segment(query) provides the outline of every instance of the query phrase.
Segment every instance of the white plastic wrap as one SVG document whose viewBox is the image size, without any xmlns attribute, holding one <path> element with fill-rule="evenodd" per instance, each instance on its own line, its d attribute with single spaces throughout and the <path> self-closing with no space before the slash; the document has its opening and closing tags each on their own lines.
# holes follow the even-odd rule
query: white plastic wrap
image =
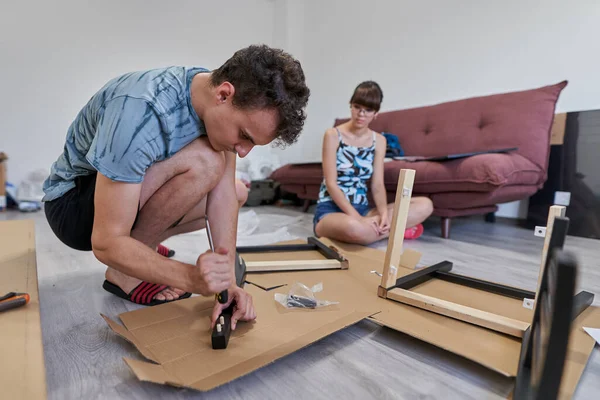
<svg viewBox="0 0 600 400">
<path fill-rule="evenodd" d="M 43 169 L 40 169 L 30 172 L 25 179 L 17 186 L 16 199 L 19 203 L 24 201 L 41 203 L 42 198 L 44 197 L 43 184 L 48 175 L 47 171 Z"/>
</svg>

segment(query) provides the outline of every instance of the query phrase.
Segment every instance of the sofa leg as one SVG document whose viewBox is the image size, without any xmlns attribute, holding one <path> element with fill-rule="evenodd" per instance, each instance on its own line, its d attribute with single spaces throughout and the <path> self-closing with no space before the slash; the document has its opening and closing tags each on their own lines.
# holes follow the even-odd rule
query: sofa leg
<svg viewBox="0 0 600 400">
<path fill-rule="evenodd" d="M 495 212 L 488 212 L 490 213 L 486 213 L 484 218 L 486 222 L 493 223 L 497 222 L 496 221 L 496 217 Z"/>
<path fill-rule="evenodd" d="M 451 222 L 451 218 L 447 217 L 442 217 L 441 220 L 441 224 L 442 236 L 444 239 L 448 239 L 449 238 Z"/>
<path fill-rule="evenodd" d="M 303 205 L 302 211 L 305 212 L 307 212 L 311 204 L 311 203 L 310 199 L 305 199 Z"/>
</svg>

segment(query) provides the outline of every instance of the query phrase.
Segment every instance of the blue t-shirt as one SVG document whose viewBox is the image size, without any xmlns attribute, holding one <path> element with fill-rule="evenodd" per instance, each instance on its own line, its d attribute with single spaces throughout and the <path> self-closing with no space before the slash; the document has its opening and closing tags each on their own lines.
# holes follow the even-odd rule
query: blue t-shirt
<svg viewBox="0 0 600 400">
<path fill-rule="evenodd" d="M 43 201 L 51 201 L 61 196 L 75 186 L 74 180 L 77 176 L 88 175 L 97 171 L 115 181 L 141 183 L 147 170 L 152 164 L 170 157 L 199 136 L 206 134 L 204 125 L 192 107 L 190 93 L 191 80 L 196 73 L 209 71 L 203 68 L 169 67 L 129 73 L 111 80 L 94 95 L 83 108 L 69 127 L 63 152 L 53 164 L 43 187 L 45 194 Z"/>
</svg>

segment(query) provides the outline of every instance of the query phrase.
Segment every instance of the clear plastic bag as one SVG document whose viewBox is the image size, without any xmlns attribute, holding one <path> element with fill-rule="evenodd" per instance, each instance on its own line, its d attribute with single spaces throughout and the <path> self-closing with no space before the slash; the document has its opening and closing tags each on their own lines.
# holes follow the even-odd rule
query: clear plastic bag
<svg viewBox="0 0 600 400">
<path fill-rule="evenodd" d="M 310 288 L 303 284 L 296 281 L 291 287 L 287 294 L 278 293 L 274 294 L 275 300 L 287 308 L 306 308 L 315 309 L 315 308 L 338 304 L 338 302 L 324 300 L 320 300 L 315 297 L 315 293 L 321 292 L 323 289 L 322 283 L 319 283 Z"/>
</svg>

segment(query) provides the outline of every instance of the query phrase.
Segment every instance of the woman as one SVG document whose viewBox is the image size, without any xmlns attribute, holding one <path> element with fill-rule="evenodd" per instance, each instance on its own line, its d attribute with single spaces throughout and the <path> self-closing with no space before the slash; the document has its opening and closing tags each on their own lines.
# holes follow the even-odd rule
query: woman
<svg viewBox="0 0 600 400">
<path fill-rule="evenodd" d="M 314 228 L 316 236 L 352 243 L 367 245 L 389 236 L 394 204 L 387 204 L 384 183 L 384 158 L 386 151 L 386 140 L 384 136 L 370 129 L 369 125 L 376 117 L 381 105 L 383 94 L 378 84 L 372 81 L 366 81 L 357 86 L 350 101 L 351 113 L 350 120 L 326 131 L 324 136 L 322 153 L 324 174 L 314 218 Z M 425 197 L 413 197 L 411 201 L 404 238 L 410 239 L 419 237 L 423 232 L 422 222 L 431 215 L 433 208 L 431 200 Z M 370 207 L 367 197 L 367 183 L 370 178 L 370 191 L 376 207 Z"/>
</svg>

